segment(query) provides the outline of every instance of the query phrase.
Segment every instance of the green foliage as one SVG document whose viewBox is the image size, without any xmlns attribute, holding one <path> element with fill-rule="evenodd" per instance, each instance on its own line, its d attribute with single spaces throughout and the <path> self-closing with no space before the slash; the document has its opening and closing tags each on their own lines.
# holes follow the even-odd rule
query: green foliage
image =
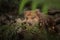
<svg viewBox="0 0 60 40">
<path fill-rule="evenodd" d="M 18 13 L 20 14 L 22 12 L 25 5 L 28 1 L 29 0 L 22 0 L 20 4 L 19 2 L 19 8 Z"/>
<path fill-rule="evenodd" d="M 31 6 L 32 10 L 35 10 L 36 9 L 39 2 L 39 0 L 32 0 L 32 5 L 31 3 L 32 7 Z"/>
<path fill-rule="evenodd" d="M 48 5 L 46 4 L 44 4 L 42 10 L 43 13 L 46 14 L 48 13 Z"/>
<path fill-rule="evenodd" d="M 21 32 L 22 35 L 24 36 L 23 40 L 59 40 L 60 39 L 60 36 L 56 35 L 56 34 L 50 34 L 50 33 L 47 33 L 46 29 L 43 27 L 39 29 L 39 26 L 38 25 L 35 25 L 35 26 L 29 26 L 27 24 L 17 24 L 17 23 L 16 24 L 12 24 L 12 25 L 3 25 L 3 26 L 0 26 L 0 38 L 1 38 L 1 40 L 17 40 L 17 33 L 20 33 Z M 23 30 L 25 30 L 24 33 Z M 23 33 L 22 32 L 23 32 Z"/>
<path fill-rule="evenodd" d="M 46 14 L 47 14 L 49 8 L 53 8 L 60 9 L 60 1 L 58 0 L 30 0 L 32 1 L 31 8 L 32 10 L 36 9 L 38 5 L 43 5 L 42 8 L 42 12 Z M 24 6 L 28 1 L 29 0 L 23 0 L 25 1 L 21 0 L 23 1 L 19 4 L 19 13 L 23 10 Z"/>
<path fill-rule="evenodd" d="M 46 4 L 47 3 L 49 8 L 53 8 L 60 9 L 60 0 L 46 0 Z"/>
<path fill-rule="evenodd" d="M 45 28 L 41 28 L 40 30 L 38 25 L 30 26 L 28 24 L 24 24 L 22 25 L 21 23 L 20 27 L 25 30 L 26 30 L 24 33 L 24 39 L 22 40 L 41 40 L 39 39 L 44 40 L 48 40 L 47 35 L 47 30 L 46 32 Z"/>
<path fill-rule="evenodd" d="M 0 26 L 0 40 L 15 40 L 16 38 L 16 31 L 14 26 L 4 25 L 2 26 Z"/>
</svg>

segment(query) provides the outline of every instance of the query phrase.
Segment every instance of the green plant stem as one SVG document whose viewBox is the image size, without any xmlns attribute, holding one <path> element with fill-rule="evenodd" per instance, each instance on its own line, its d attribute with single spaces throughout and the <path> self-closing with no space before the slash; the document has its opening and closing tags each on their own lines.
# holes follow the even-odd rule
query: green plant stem
<svg viewBox="0 0 60 40">
<path fill-rule="evenodd" d="M 36 9 L 39 2 L 38 1 L 40 0 L 33 0 L 32 3 L 32 10 L 35 10 Z"/>
<path fill-rule="evenodd" d="M 46 4 L 44 4 L 42 10 L 43 13 L 47 15 L 48 11 L 48 5 Z"/>
<path fill-rule="evenodd" d="M 29 0 L 22 0 L 20 4 L 19 5 L 19 13 L 20 15 L 25 5 L 28 1 Z"/>
</svg>

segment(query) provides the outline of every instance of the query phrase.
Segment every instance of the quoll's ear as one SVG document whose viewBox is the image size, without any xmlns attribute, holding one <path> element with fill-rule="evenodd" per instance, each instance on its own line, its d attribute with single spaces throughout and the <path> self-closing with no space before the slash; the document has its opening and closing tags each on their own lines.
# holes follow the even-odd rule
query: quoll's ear
<svg viewBox="0 0 60 40">
<path fill-rule="evenodd" d="M 36 13 L 40 13 L 40 10 L 38 9 L 35 10 Z"/>
<path fill-rule="evenodd" d="M 28 15 L 28 17 L 31 13 L 31 11 L 29 10 L 25 11 L 24 10 L 24 15 Z"/>
<path fill-rule="evenodd" d="M 39 9 L 36 9 L 35 12 L 37 15 L 38 16 L 40 16 L 40 12 L 41 13 Z"/>
</svg>

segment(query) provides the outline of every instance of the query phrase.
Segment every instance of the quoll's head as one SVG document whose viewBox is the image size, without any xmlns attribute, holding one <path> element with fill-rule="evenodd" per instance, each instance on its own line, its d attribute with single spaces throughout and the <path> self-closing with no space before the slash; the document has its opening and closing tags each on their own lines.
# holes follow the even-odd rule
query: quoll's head
<svg viewBox="0 0 60 40">
<path fill-rule="evenodd" d="M 39 17 L 40 13 L 39 15 L 40 11 L 38 10 L 27 10 L 29 11 L 25 11 L 24 14 L 25 18 L 27 23 L 32 24 L 38 23 L 39 21 Z"/>
</svg>

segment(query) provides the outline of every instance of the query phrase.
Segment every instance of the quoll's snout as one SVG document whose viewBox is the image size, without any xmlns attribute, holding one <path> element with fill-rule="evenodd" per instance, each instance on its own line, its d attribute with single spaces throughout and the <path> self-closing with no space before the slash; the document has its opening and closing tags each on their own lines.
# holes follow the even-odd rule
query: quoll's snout
<svg viewBox="0 0 60 40">
<path fill-rule="evenodd" d="M 26 22 L 29 26 L 33 25 L 33 20 L 28 18 L 27 20 L 26 18 Z"/>
<path fill-rule="evenodd" d="M 29 26 L 32 26 L 32 23 L 29 22 L 29 24 L 28 22 Z"/>
</svg>

